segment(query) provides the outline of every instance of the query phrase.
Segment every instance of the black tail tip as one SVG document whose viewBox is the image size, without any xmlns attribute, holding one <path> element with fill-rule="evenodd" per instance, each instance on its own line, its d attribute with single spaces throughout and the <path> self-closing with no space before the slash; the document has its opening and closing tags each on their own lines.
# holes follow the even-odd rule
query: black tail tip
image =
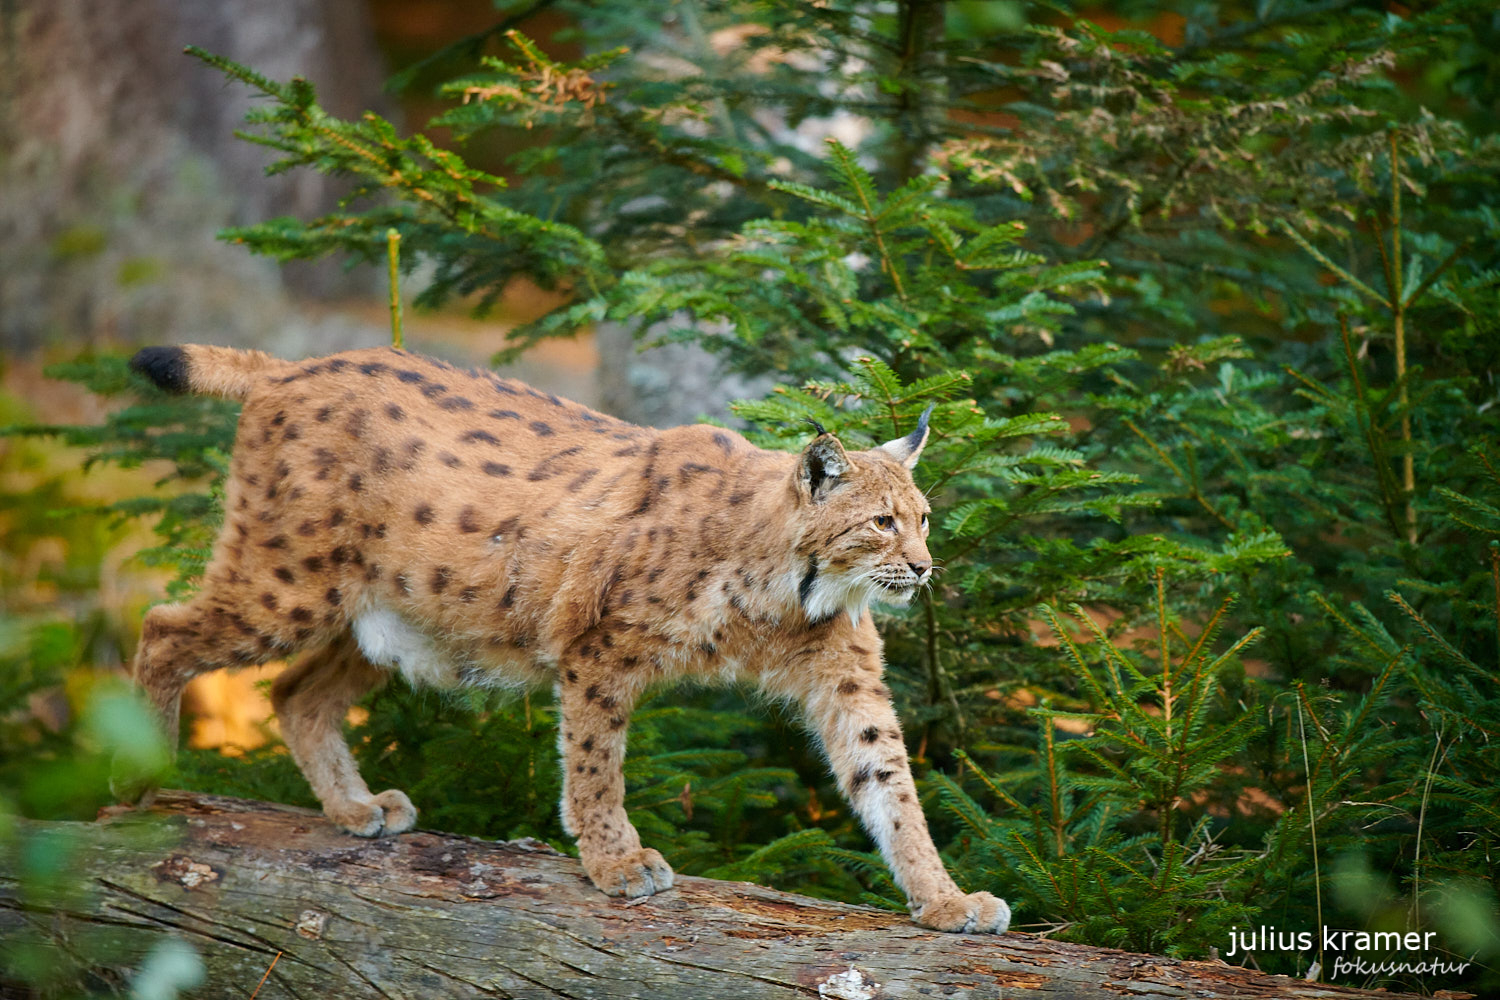
<svg viewBox="0 0 1500 1000">
<path fill-rule="evenodd" d="M 145 348 L 136 353 L 128 364 L 131 369 L 147 377 L 157 386 L 167 392 L 180 394 L 189 391 L 187 353 L 183 348 L 171 346 L 156 346 Z"/>
</svg>

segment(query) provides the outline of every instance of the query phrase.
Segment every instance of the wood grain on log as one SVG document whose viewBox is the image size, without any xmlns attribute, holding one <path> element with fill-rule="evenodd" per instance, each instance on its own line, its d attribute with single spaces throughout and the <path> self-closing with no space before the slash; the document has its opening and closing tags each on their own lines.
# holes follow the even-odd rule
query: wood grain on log
<svg viewBox="0 0 1500 1000">
<path fill-rule="evenodd" d="M 830 903 L 741 883 L 680 876 L 672 891 L 630 903 L 598 894 L 575 861 L 536 841 L 499 843 L 423 831 L 374 841 L 347 837 L 311 811 L 193 793 L 167 792 L 153 809 L 168 833 L 142 837 L 141 815 L 112 809 L 94 824 L 28 824 L 32 832 L 57 828 L 78 842 L 79 873 L 93 888 L 87 896 L 44 911 L 25 905 L 14 877 L 0 871 L 0 944 L 22 932 L 40 935 L 63 951 L 79 926 L 105 924 L 134 962 L 166 935 L 180 936 L 198 948 L 208 975 L 193 997 L 247 997 L 278 954 L 258 997 L 337 998 L 756 998 L 1082 998 L 1330 998 L 1394 996 L 1270 976 L 1215 962 L 1188 962 L 1057 942 L 1017 932 L 998 937 L 939 934 L 919 928 L 901 916 L 866 907 Z M 130 970 L 120 966 L 94 970 L 104 981 L 125 982 Z"/>
</svg>

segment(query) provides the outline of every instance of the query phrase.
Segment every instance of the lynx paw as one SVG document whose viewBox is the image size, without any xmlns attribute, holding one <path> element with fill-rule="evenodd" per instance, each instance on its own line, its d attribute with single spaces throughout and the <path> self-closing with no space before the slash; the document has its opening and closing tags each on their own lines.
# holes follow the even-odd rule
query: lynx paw
<svg viewBox="0 0 1500 1000">
<path fill-rule="evenodd" d="M 394 789 L 382 792 L 366 802 L 348 801 L 335 806 L 325 804 L 325 814 L 338 825 L 355 836 L 370 837 L 400 833 L 411 829 L 415 824 L 417 811 L 405 793 Z"/>
<path fill-rule="evenodd" d="M 670 889 L 673 884 L 673 871 L 659 852 L 653 849 L 643 848 L 624 855 L 606 857 L 585 865 L 591 879 L 597 888 L 608 895 L 632 898 L 647 896 Z"/>
<path fill-rule="evenodd" d="M 986 892 L 978 892 L 966 895 L 960 894 L 942 897 L 913 912 L 913 919 L 920 925 L 941 931 L 963 933 L 1004 933 L 1009 927 L 1011 912 L 1006 902 Z"/>
<path fill-rule="evenodd" d="M 157 796 L 158 786 L 155 776 L 141 774 L 138 769 L 132 768 L 123 762 L 117 753 L 112 764 L 109 785 L 112 794 L 116 801 L 140 809 L 145 809 L 152 805 Z"/>
</svg>

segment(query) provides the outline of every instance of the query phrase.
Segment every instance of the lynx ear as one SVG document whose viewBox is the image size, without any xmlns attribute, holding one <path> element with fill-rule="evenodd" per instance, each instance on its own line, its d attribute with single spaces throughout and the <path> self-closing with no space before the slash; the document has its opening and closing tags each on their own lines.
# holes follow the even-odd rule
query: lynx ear
<svg viewBox="0 0 1500 1000">
<path fill-rule="evenodd" d="M 909 469 L 915 468 L 929 434 L 928 420 L 936 404 L 929 404 L 920 417 L 916 428 L 909 435 L 885 443 L 879 447 Z"/>
<path fill-rule="evenodd" d="M 833 434 L 822 432 L 807 445 L 800 458 L 798 473 L 799 482 L 808 497 L 814 502 L 819 502 L 840 485 L 851 467 L 851 463 L 842 445 Z"/>
</svg>

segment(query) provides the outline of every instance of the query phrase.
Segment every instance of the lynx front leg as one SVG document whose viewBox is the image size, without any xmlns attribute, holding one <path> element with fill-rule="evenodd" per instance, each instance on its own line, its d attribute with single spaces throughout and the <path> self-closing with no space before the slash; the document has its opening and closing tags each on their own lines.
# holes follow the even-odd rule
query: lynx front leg
<svg viewBox="0 0 1500 1000">
<path fill-rule="evenodd" d="M 986 892 L 964 893 L 951 879 L 932 841 L 911 775 L 905 746 L 887 690 L 878 681 L 878 674 L 864 669 L 843 674 L 831 690 L 814 692 L 808 700 L 808 710 L 823 742 L 842 793 L 850 800 L 909 900 L 913 918 L 918 924 L 942 931 L 1002 933 L 1009 927 L 1010 911 L 1005 901 Z"/>
<path fill-rule="evenodd" d="M 625 814 L 622 766 L 626 741 L 626 726 L 634 695 L 621 680 L 621 673 L 605 661 L 589 660 L 585 663 L 565 662 L 561 670 L 559 699 L 561 708 L 560 752 L 564 769 L 561 811 L 564 828 L 577 839 L 581 860 L 595 886 L 610 896 L 642 897 L 668 889 L 673 885 L 673 871 L 658 851 L 642 847 L 638 833 Z"/>
</svg>

